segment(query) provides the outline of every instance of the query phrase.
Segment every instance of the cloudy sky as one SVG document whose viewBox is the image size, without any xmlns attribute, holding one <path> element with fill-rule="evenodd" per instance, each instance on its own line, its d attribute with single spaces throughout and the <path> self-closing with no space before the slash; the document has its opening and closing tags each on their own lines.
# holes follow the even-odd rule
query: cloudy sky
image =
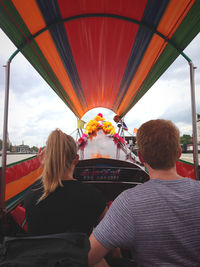
<svg viewBox="0 0 200 267">
<path fill-rule="evenodd" d="M 9 115 L 8 126 L 9 138 L 13 145 L 26 144 L 30 146 L 34 145 L 39 147 L 44 145 L 50 132 L 56 128 L 59 128 L 68 134 L 70 134 L 76 130 L 76 117 L 46 83 L 21 54 L 18 54 L 12 62 L 11 67 L 10 93 L 9 100 Z M 129 112 L 125 117 L 125 121 L 129 129 L 129 133 L 133 133 L 133 128 L 138 128 L 141 124 L 150 119 L 163 118 L 172 120 L 180 130 L 181 134 L 192 134 L 191 98 L 190 93 L 189 66 L 185 59 L 181 55 L 177 59 L 139 102 Z M 5 80 L 5 70 L 3 66 L 12 53 L 17 49 L 0 29 L 0 126 L 0 137 L 2 140 L 3 130 L 4 96 Z M 196 109 L 199 114 L 200 112 L 200 33 L 189 45 L 184 51 L 192 60 L 194 64 L 197 68 L 195 74 Z M 98 112 L 102 112 L 105 118 L 115 124 L 113 118 L 115 114 L 107 109 L 100 108 L 89 111 L 82 119 L 87 122 L 95 116 Z M 76 137 L 76 133 L 72 136 Z"/>
</svg>

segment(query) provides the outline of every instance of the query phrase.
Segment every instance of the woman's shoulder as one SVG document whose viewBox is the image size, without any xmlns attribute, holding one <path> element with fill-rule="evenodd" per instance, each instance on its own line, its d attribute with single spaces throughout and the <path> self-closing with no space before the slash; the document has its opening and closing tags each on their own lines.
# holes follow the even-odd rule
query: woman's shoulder
<svg viewBox="0 0 200 267">
<path fill-rule="evenodd" d="M 68 181 L 64 181 L 63 183 L 64 187 L 68 188 L 69 190 L 69 185 L 73 186 L 71 188 L 72 190 L 75 189 L 82 194 L 87 194 L 91 196 L 95 196 L 97 197 L 102 196 L 102 192 L 97 188 L 93 185 L 80 182 L 82 181 L 75 180 L 68 183 Z"/>
<path fill-rule="evenodd" d="M 37 181 L 27 190 L 26 194 L 25 192 L 24 201 L 26 202 L 31 201 L 35 198 L 37 198 L 38 199 L 41 195 L 43 191 L 43 187 L 41 179 Z"/>
</svg>

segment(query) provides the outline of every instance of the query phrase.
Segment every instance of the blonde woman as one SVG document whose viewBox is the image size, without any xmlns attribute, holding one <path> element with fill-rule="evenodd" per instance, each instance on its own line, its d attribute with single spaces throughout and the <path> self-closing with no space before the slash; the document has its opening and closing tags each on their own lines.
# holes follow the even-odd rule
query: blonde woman
<svg viewBox="0 0 200 267">
<path fill-rule="evenodd" d="M 94 226 L 100 221 L 107 209 L 105 201 L 100 191 L 93 187 L 82 183 L 73 178 L 74 169 L 79 159 L 77 152 L 77 147 L 73 138 L 56 128 L 48 137 L 46 149 L 39 154 L 41 162 L 44 166 L 42 177 L 40 184 L 33 188 L 26 194 L 24 202 L 28 227 L 28 233 L 31 235 L 39 235 L 59 233 L 70 231 L 75 232 L 81 232 L 85 233 L 89 236 Z"/>
</svg>

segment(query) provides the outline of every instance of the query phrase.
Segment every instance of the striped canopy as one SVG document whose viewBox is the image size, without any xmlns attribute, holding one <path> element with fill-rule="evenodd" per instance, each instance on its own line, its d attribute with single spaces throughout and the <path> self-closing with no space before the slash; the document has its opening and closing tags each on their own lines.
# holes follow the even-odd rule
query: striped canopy
<svg viewBox="0 0 200 267">
<path fill-rule="evenodd" d="M 150 88 L 183 50 L 200 31 L 200 0 L 189 0 L 0 0 L 0 25 L 2 29 L 33 66 L 74 113 L 79 119 L 89 110 L 96 107 L 103 107 L 113 110 L 116 114 L 124 116 Z M 188 61 L 190 60 L 183 54 Z"/>
</svg>

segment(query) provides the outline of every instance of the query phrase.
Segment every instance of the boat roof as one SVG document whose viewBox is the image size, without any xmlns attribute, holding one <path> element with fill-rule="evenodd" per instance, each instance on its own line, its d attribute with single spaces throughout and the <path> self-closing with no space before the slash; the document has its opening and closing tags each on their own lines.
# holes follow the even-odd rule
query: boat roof
<svg viewBox="0 0 200 267">
<path fill-rule="evenodd" d="M 124 116 L 151 87 L 181 53 L 189 61 L 191 60 L 183 53 L 184 49 L 200 31 L 200 0 L 195 0 L 94 0 L 54 0 L 50 1 L 42 0 L 0 0 L 0 25 L 2 29 L 18 49 L 10 58 L 11 61 L 17 53 L 21 52 L 77 117 L 81 118 L 87 111 L 96 107 L 102 107 L 110 109 L 120 116 Z"/>
</svg>

